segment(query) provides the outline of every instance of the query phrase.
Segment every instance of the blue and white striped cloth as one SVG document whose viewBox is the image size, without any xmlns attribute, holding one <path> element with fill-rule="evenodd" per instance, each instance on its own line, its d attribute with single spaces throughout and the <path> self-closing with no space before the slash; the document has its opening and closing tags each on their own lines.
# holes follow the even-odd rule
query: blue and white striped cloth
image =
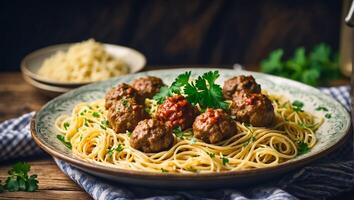
<svg viewBox="0 0 354 200">
<path fill-rule="evenodd" d="M 123 184 L 114 183 L 88 174 L 60 160 L 54 159 L 60 169 L 95 199 L 105 200 L 120 199 L 227 199 L 243 200 L 250 199 L 282 199 L 326 199 L 332 197 L 346 191 L 354 190 L 354 157 L 352 153 L 352 139 L 350 139 L 342 148 L 314 163 L 297 171 L 286 174 L 279 180 L 275 180 L 248 188 L 229 188 L 213 190 L 197 190 L 193 191 L 177 190 L 166 190 L 127 186 Z M 33 143 L 29 131 L 29 122 L 34 113 L 29 113 L 15 119 L 8 120 L 0 124 L 0 161 L 36 155 L 43 152 Z M 321 88 L 322 91 L 332 96 L 346 107 L 350 112 L 350 89 L 347 85 L 342 87 Z"/>
</svg>

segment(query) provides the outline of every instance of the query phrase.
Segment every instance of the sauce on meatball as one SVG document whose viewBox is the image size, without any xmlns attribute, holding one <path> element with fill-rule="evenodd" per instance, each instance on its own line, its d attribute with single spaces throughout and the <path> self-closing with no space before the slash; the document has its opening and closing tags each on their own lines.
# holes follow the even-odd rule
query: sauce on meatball
<svg viewBox="0 0 354 200">
<path fill-rule="evenodd" d="M 198 113 L 198 110 L 192 105 L 181 95 L 174 95 L 176 96 L 168 97 L 163 104 L 159 105 L 156 114 L 156 118 L 166 123 L 168 127 L 175 128 L 179 126 L 184 130 L 184 129 L 191 128 L 194 120 Z"/>
<path fill-rule="evenodd" d="M 197 117 L 193 124 L 193 133 L 195 137 L 204 141 L 204 142 L 214 144 L 231 137 L 237 133 L 236 123 L 226 112 L 221 109 L 212 109 L 208 108 L 206 111 Z"/>
<path fill-rule="evenodd" d="M 252 94 L 244 93 L 233 96 L 233 100 L 231 104 L 230 110 L 231 114 L 235 116 L 237 121 L 253 124 L 251 125 L 255 126 L 269 126 L 273 123 L 275 118 L 274 109 L 272 104 L 268 97 L 262 94 L 250 93 Z"/>
</svg>

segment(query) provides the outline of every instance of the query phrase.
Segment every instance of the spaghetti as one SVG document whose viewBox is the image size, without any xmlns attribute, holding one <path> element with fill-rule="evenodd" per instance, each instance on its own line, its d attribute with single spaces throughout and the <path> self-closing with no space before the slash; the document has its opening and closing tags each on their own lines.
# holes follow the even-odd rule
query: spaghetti
<svg viewBox="0 0 354 200">
<path fill-rule="evenodd" d="M 129 137 L 131 133 L 116 133 L 109 127 L 107 119 L 107 112 L 104 107 L 104 100 L 102 99 L 88 103 L 79 103 L 73 110 L 71 116 L 63 115 L 56 120 L 56 127 L 65 137 L 65 139 L 71 143 L 73 154 L 83 159 L 102 165 L 125 169 L 156 172 L 183 173 L 202 173 L 226 171 L 243 170 L 275 166 L 290 159 L 295 158 L 299 153 L 298 149 L 300 144 L 305 144 L 308 148 L 312 148 L 316 143 L 316 137 L 315 132 L 324 120 L 304 111 L 296 111 L 290 102 L 282 96 L 268 95 L 272 102 L 275 110 L 276 118 L 275 125 L 271 128 L 253 127 L 247 124 L 237 122 L 238 133 L 232 137 L 214 145 L 205 143 L 193 137 L 192 130 L 186 130 L 182 134 L 175 135 L 173 147 L 166 151 L 155 153 L 145 153 L 135 149 L 130 146 Z M 150 115 L 153 115 L 156 110 L 156 102 L 146 98 L 146 107 Z"/>
</svg>

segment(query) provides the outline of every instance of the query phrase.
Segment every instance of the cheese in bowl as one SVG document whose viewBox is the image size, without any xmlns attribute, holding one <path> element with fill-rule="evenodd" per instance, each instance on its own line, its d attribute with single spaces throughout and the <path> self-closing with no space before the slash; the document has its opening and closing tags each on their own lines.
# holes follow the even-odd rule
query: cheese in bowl
<svg viewBox="0 0 354 200">
<path fill-rule="evenodd" d="M 60 51 L 46 59 L 44 61 L 38 71 L 39 75 L 51 80 L 61 82 L 90 82 L 104 80 L 113 77 L 129 73 L 129 65 L 121 59 L 114 57 L 107 52 L 104 45 L 92 39 L 71 45 L 67 51 Z"/>
</svg>

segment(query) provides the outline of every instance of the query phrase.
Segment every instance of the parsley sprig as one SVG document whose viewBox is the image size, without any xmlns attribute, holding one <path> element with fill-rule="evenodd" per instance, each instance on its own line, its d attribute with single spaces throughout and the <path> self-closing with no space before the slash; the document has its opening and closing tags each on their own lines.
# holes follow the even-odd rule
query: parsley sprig
<svg viewBox="0 0 354 200">
<path fill-rule="evenodd" d="M 300 101 L 296 100 L 292 103 L 292 107 L 294 111 L 299 112 L 304 112 L 303 107 L 304 107 L 304 103 Z"/>
<path fill-rule="evenodd" d="M 118 146 L 114 148 L 115 147 L 113 147 L 108 150 L 108 153 L 109 157 L 112 157 L 114 152 L 116 151 L 119 152 L 123 151 L 124 147 L 122 146 L 124 145 L 118 144 Z"/>
<path fill-rule="evenodd" d="M 67 148 L 72 149 L 72 146 L 70 142 L 65 140 L 65 136 L 61 135 L 58 134 L 57 137 L 57 139 L 63 143 Z"/>
<path fill-rule="evenodd" d="M 7 190 L 10 192 L 21 191 L 33 192 L 37 190 L 38 188 L 38 184 L 37 175 L 30 175 L 29 177 L 28 173 L 30 170 L 30 166 L 28 163 L 22 162 L 17 162 L 8 172 L 9 176 L 6 181 L 4 185 L 2 185 L 0 180 L 0 192 Z"/>
<path fill-rule="evenodd" d="M 326 81 L 336 79 L 340 77 L 340 72 L 339 67 L 338 56 L 332 50 L 330 46 L 324 43 L 322 43 L 315 46 L 312 51 L 306 53 L 305 48 L 301 47 L 295 49 L 293 57 L 286 59 L 283 58 L 284 53 L 283 49 L 277 49 L 270 53 L 268 57 L 261 62 L 261 71 L 267 73 L 273 74 L 289 78 L 306 83 L 307 84 L 316 86 L 321 83 L 326 83 Z"/>
<path fill-rule="evenodd" d="M 302 142 L 304 141 L 299 141 L 298 144 L 298 155 L 301 155 L 306 153 L 309 152 L 310 148 L 308 147 L 307 143 Z"/>
<path fill-rule="evenodd" d="M 225 101 L 222 94 L 222 90 L 221 86 L 215 83 L 215 82 L 220 75 L 218 71 L 210 71 L 200 76 L 194 81 L 190 81 L 191 71 L 189 71 L 179 75 L 171 85 L 170 87 L 162 87 L 159 93 L 154 96 L 154 100 L 156 100 L 160 105 L 168 96 L 172 96 L 174 94 L 183 94 L 190 103 L 194 105 L 199 105 L 202 110 L 204 110 L 207 108 L 220 108 L 226 110 L 229 105 Z"/>
</svg>

